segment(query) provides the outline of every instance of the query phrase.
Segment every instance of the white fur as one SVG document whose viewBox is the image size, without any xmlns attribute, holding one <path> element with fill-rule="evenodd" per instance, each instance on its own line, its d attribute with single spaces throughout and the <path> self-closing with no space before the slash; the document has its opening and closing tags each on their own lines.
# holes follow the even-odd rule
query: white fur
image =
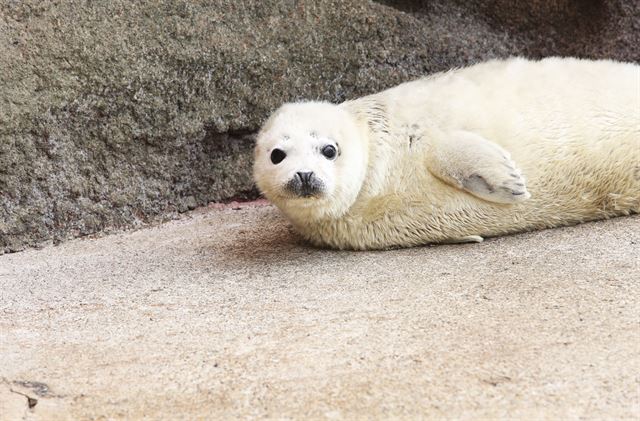
<svg viewBox="0 0 640 421">
<path fill-rule="evenodd" d="M 418 245 L 434 242 L 480 241 L 484 237 L 577 223 L 640 212 L 640 66 L 628 63 L 552 58 L 536 61 L 520 59 L 496 60 L 406 83 L 385 91 L 338 105 L 315 102 L 283 105 L 268 121 L 257 138 L 254 172 L 256 181 L 263 194 L 281 209 L 305 238 L 317 245 L 351 249 L 371 249 Z M 282 189 L 296 171 L 314 171 L 327 187 L 323 195 L 313 198 L 295 198 Z M 317 152 L 326 143 L 338 143 L 341 156 L 331 162 Z M 270 163 L 270 152 L 277 147 L 287 151 L 287 158 L 277 166 Z"/>
</svg>

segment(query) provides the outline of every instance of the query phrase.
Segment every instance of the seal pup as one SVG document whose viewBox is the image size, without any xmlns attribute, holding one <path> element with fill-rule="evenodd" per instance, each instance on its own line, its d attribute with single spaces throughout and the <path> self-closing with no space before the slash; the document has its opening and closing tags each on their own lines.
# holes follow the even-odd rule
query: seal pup
<svg viewBox="0 0 640 421">
<path fill-rule="evenodd" d="M 549 58 L 538 61 L 514 58 L 506 60 L 495 60 L 409 82 L 381 92 L 339 104 L 308 102 L 284 104 L 267 120 L 258 135 L 255 149 L 254 178 L 261 192 L 284 213 L 302 236 L 315 245 L 343 249 L 378 249 L 415 246 L 430 243 L 481 241 L 486 237 L 573 224 L 639 212 L 640 208 L 640 68 L 637 64 L 567 58 Z"/>
</svg>

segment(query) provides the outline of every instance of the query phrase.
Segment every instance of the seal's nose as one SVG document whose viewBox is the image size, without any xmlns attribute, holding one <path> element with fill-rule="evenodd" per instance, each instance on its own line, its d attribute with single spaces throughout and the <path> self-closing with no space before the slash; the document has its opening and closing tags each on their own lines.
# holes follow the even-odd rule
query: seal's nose
<svg viewBox="0 0 640 421">
<path fill-rule="evenodd" d="M 304 185 L 309 185 L 311 182 L 314 173 L 311 171 L 307 172 L 296 172 L 297 176 L 303 184 Z"/>
</svg>

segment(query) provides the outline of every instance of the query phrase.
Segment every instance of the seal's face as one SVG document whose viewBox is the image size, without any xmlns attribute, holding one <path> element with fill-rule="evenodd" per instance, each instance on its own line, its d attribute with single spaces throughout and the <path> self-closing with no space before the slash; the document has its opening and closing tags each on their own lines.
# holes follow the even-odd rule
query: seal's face
<svg viewBox="0 0 640 421">
<path fill-rule="evenodd" d="M 337 216 L 345 212 L 355 199 L 362 183 L 366 160 L 366 156 L 357 126 L 351 115 L 338 106 L 326 103 L 299 103 L 284 105 L 269 119 L 259 134 L 255 151 L 254 175 L 258 186 L 265 196 L 287 213 L 303 213 L 320 217 L 325 216 Z"/>
<path fill-rule="evenodd" d="M 280 136 L 267 151 L 268 158 L 266 168 L 270 175 L 278 180 L 278 189 L 275 193 L 288 199 L 319 199 L 329 194 L 335 189 L 333 176 L 335 162 L 340 155 L 339 144 L 329 136 L 319 134 L 314 131 Z"/>
</svg>

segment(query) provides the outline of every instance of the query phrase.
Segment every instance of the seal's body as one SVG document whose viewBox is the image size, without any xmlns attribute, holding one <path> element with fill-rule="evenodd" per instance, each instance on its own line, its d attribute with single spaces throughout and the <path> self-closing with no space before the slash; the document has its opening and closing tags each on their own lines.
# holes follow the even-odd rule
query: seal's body
<svg viewBox="0 0 640 421">
<path fill-rule="evenodd" d="M 628 63 L 551 58 L 538 61 L 515 59 L 488 62 L 410 82 L 382 92 L 338 105 L 316 102 L 285 104 L 268 120 L 257 138 L 254 173 L 258 186 L 268 199 L 281 209 L 305 238 L 317 245 L 346 249 L 373 249 L 409 246 L 438 242 L 481 241 L 483 237 L 565 225 L 640 212 L 640 66 Z"/>
</svg>

